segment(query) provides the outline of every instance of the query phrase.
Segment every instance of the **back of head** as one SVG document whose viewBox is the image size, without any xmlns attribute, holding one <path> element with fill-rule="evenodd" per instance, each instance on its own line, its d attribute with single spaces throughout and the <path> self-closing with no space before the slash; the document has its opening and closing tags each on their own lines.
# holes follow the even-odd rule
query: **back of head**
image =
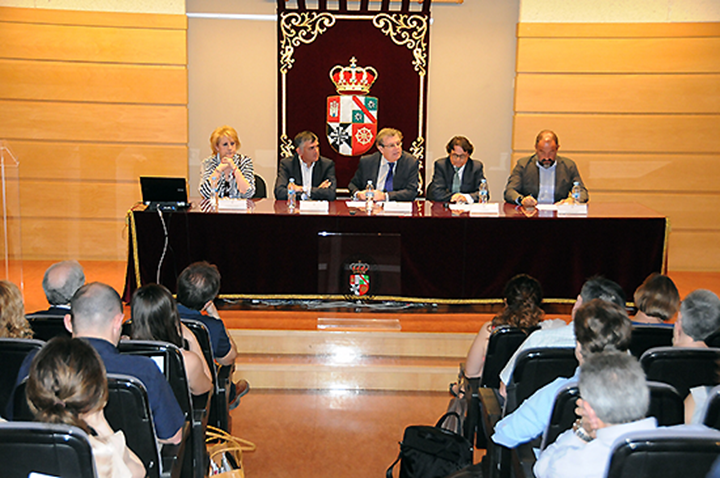
<svg viewBox="0 0 720 478">
<path fill-rule="evenodd" d="M 594 299 L 599 299 L 614 303 L 622 307 L 626 307 L 626 296 L 622 288 L 614 281 L 598 276 L 587 280 L 582 287 L 580 295 L 584 304 Z"/>
<path fill-rule="evenodd" d="M 492 322 L 494 326 L 505 325 L 526 329 L 533 327 L 544 317 L 544 311 L 540 308 L 543 298 L 543 294 L 541 285 L 537 280 L 530 276 L 525 274 L 519 274 L 510 279 L 506 285 L 504 291 L 504 296 L 506 303 L 506 307 L 499 315 L 494 318 Z"/>
<path fill-rule="evenodd" d="M 613 425 L 632 422 L 644 418 L 648 410 L 649 404 L 649 392 L 644 373 L 636 358 L 626 353 L 612 352 L 591 355 L 586 359 L 581 367 L 579 382 L 579 389 L 581 397 L 590 404 L 600 420 L 606 424 Z"/>
<path fill-rule="evenodd" d="M 32 338 L 33 332 L 27 320 L 26 321 L 22 295 L 18 287 L 10 281 L 0 280 L 0 337 L 11 338 Z"/>
<path fill-rule="evenodd" d="M 108 331 L 112 324 L 113 319 L 117 314 L 121 314 L 123 310 L 120 295 L 111 287 L 98 281 L 85 285 L 78 290 L 71 300 L 71 308 L 73 331 L 74 336 L 82 336 L 85 331 Z"/>
<path fill-rule="evenodd" d="M 216 266 L 204 261 L 194 263 L 190 265 L 182 271 L 177 281 L 177 298 L 179 303 L 191 309 L 198 310 L 202 310 L 208 301 L 215 299 L 219 293 L 221 276 Z"/>
<path fill-rule="evenodd" d="M 717 295 L 708 290 L 703 289 L 699 289 L 688 294 L 682 302 L 680 307 L 682 330 L 686 335 L 696 341 L 702 341 L 716 331 L 720 329 L 720 300 Z"/>
<path fill-rule="evenodd" d="M 632 326 L 625 309 L 614 303 L 598 299 L 594 299 L 580 306 L 575 315 L 574 326 L 576 340 L 580 343 L 583 356 L 606 351 L 626 351 L 630 345 Z"/>
<path fill-rule="evenodd" d="M 76 261 L 63 261 L 54 264 L 47 269 L 44 275 L 42 286 L 49 303 L 54 306 L 69 304 L 71 299 L 75 293 L 85 282 L 85 277 L 83 267 Z"/>
<path fill-rule="evenodd" d="M 33 359 L 27 384 L 27 396 L 30 407 L 38 421 L 53 423 L 62 423 L 77 426 L 89 432 L 87 424 L 80 418 L 80 414 L 88 413 L 101 409 L 107 401 L 108 391 L 105 368 L 95 349 L 82 339 L 63 337 L 55 337 L 48 342 Z"/>
<path fill-rule="evenodd" d="M 175 302 L 170 292 L 164 286 L 156 284 L 149 284 L 136 290 L 133 295 L 131 304 L 132 330 L 131 334 L 133 339 L 142 340 L 155 340 L 169 342 L 179 347 L 183 347 L 179 316 Z"/>
<path fill-rule="evenodd" d="M 665 321 L 670 320 L 678 311 L 680 304 L 680 298 L 678 290 L 674 283 L 668 276 L 657 273 L 651 273 L 634 293 L 634 298 L 635 306 L 642 312 L 651 317 L 655 317 Z"/>
</svg>

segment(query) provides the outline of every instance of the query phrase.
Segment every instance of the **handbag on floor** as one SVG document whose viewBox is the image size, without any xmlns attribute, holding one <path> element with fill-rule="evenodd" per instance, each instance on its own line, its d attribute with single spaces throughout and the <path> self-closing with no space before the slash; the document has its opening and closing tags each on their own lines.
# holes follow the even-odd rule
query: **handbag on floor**
<svg viewBox="0 0 720 478">
<path fill-rule="evenodd" d="M 245 478 L 242 460 L 244 451 L 254 451 L 256 448 L 255 444 L 232 435 L 221 429 L 214 427 L 208 425 L 206 433 L 206 443 L 208 443 L 208 453 L 210 461 L 209 475 L 218 478 Z"/>
<path fill-rule="evenodd" d="M 409 426 L 405 430 L 398 457 L 386 472 L 386 478 L 391 478 L 395 466 L 400 460 L 400 478 L 442 478 L 473 463 L 473 445 L 461 435 L 441 427 L 449 416 L 458 415 L 453 412 L 444 415 L 439 419 L 435 426 Z"/>
</svg>

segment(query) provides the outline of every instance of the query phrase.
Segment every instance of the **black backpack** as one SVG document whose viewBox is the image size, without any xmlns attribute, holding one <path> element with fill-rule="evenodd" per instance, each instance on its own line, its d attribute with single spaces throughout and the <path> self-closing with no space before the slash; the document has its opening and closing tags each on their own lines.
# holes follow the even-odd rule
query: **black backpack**
<svg viewBox="0 0 720 478">
<path fill-rule="evenodd" d="M 392 478 L 393 468 L 400 461 L 400 478 L 442 478 L 473 463 L 473 445 L 460 434 L 441 428 L 443 423 L 448 416 L 454 416 L 458 418 L 457 413 L 451 412 L 442 416 L 435 426 L 408 426 L 405 430 L 398 457 L 386 472 L 386 478 Z"/>
</svg>

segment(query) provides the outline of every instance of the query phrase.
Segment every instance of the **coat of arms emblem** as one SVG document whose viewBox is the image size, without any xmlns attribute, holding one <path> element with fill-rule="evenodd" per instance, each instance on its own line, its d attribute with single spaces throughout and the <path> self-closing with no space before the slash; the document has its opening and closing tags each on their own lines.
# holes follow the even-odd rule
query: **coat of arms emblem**
<svg viewBox="0 0 720 478">
<path fill-rule="evenodd" d="M 332 148 L 341 155 L 348 156 L 354 156 L 363 154 L 371 148 L 375 140 L 377 128 L 378 99 L 367 95 L 378 76 L 377 71 L 370 66 L 366 67 L 358 67 L 356 58 L 352 57 L 350 61 L 350 66 L 335 65 L 329 73 L 339 95 L 327 97 L 327 115 L 326 128 L 328 140 Z"/>
<path fill-rule="evenodd" d="M 349 279 L 350 291 L 356 296 L 364 296 L 369 292 L 370 286 L 370 278 L 367 273 L 370 267 L 367 263 L 358 262 L 350 264 L 351 272 Z"/>
</svg>

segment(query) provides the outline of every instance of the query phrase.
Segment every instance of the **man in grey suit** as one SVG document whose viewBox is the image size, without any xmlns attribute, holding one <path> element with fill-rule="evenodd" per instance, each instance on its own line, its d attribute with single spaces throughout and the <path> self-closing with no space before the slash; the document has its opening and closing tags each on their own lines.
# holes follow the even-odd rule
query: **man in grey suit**
<svg viewBox="0 0 720 478">
<path fill-rule="evenodd" d="M 566 203 L 572 200 L 570 196 L 574 182 L 578 182 L 580 187 L 580 202 L 585 203 L 589 200 L 588 192 L 583 183 L 576 164 L 568 158 L 557 156 L 559 141 L 556 134 L 549 130 L 543 130 L 537 135 L 535 145 L 535 155 L 519 159 L 508 180 L 504 194 L 505 201 L 527 207 L 533 207 L 539 204 Z"/>
<path fill-rule="evenodd" d="M 378 152 L 361 157 L 357 171 L 348 186 L 351 194 L 355 200 L 365 200 L 368 181 L 372 181 L 374 196 L 375 201 L 413 201 L 418 193 L 418 160 L 409 153 L 402 150 L 402 132 L 392 128 L 384 128 L 377 134 L 376 141 Z"/>
<path fill-rule="evenodd" d="M 332 160 L 320 156 L 318 138 L 315 134 L 309 131 L 304 131 L 295 135 L 294 142 L 296 153 L 292 157 L 281 160 L 275 184 L 274 192 L 276 200 L 286 200 L 289 187 L 295 190 L 298 198 L 305 199 L 334 201 L 336 197 L 336 185 L 335 166 Z M 290 178 L 294 178 L 294 184 L 290 184 Z"/>
<path fill-rule="evenodd" d="M 471 203 L 479 201 L 479 188 L 484 176 L 482 162 L 470 158 L 475 148 L 465 136 L 455 136 L 448 143 L 446 147 L 448 154 L 446 158 L 438 159 L 435 163 L 433 177 L 428 189 L 428 199 L 432 201 L 459 203 Z"/>
</svg>

